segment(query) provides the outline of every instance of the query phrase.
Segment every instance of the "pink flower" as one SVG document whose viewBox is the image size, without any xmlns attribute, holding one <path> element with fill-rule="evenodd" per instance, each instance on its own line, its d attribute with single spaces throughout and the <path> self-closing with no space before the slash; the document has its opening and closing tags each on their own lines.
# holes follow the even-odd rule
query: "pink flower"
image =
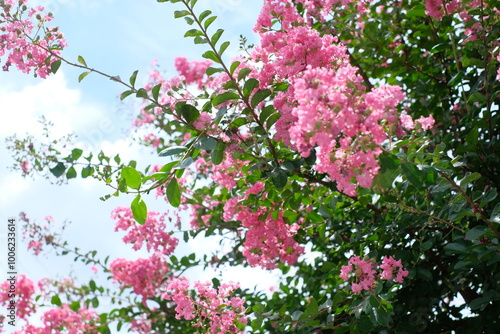
<svg viewBox="0 0 500 334">
<path fill-rule="evenodd" d="M 167 214 L 160 214 L 159 212 L 151 211 L 148 212 L 148 216 L 144 225 L 140 225 L 136 223 L 131 210 L 130 207 L 119 207 L 111 212 L 111 218 L 117 220 L 115 227 L 115 231 L 124 230 L 128 232 L 122 239 L 125 243 L 133 244 L 133 250 L 139 250 L 145 244 L 148 251 L 160 252 L 165 255 L 172 254 L 178 243 L 178 239 L 174 237 L 166 231 L 167 227 L 165 221 Z"/>
<path fill-rule="evenodd" d="M 432 128 L 435 122 L 434 117 L 433 119 L 432 115 L 427 116 L 429 117 L 425 117 L 421 116 L 416 122 L 418 122 L 421 126 L 423 130 L 428 130 Z"/>
<path fill-rule="evenodd" d="M 382 264 L 380 267 L 383 271 L 380 276 L 384 279 L 389 280 L 394 278 L 394 281 L 398 283 L 403 283 L 403 278 L 408 276 L 409 272 L 403 269 L 402 265 L 401 260 L 396 260 L 392 257 L 387 257 L 387 256 L 383 258 Z M 394 270 L 398 270 L 395 278 L 394 277 Z"/>
</svg>

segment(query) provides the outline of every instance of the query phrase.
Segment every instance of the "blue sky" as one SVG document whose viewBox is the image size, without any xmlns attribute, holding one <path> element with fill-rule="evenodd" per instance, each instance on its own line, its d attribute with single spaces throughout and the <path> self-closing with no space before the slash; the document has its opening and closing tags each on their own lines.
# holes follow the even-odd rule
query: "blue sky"
<svg viewBox="0 0 500 334">
<path fill-rule="evenodd" d="M 120 153 L 123 159 L 147 161 L 144 165 L 163 162 L 148 151 L 130 145 L 125 136 L 129 131 L 133 108 L 132 97 L 124 104 L 117 98 L 124 89 L 118 84 L 94 74 L 88 76 L 79 84 L 77 79 L 80 70 L 63 65 L 56 75 L 44 80 L 20 73 L 11 67 L 11 72 L 0 72 L 0 108 L 3 118 L 0 124 L 0 227 L 11 216 L 17 217 L 20 211 L 26 211 L 29 217 L 40 222 L 47 215 L 52 215 L 57 222 L 72 221 L 64 235 L 72 245 L 87 250 L 98 249 L 103 256 L 136 258 L 145 254 L 132 251 L 120 241 L 122 235 L 113 232 L 114 224 L 108 216 L 116 206 L 128 206 L 133 197 L 123 196 L 103 202 L 98 199 L 111 191 L 97 181 L 77 179 L 65 185 L 57 186 L 39 177 L 25 179 L 7 168 L 14 163 L 4 144 L 5 138 L 14 134 L 22 136 L 27 133 L 39 135 L 41 130 L 37 122 L 39 116 L 44 115 L 55 124 L 52 134 L 55 138 L 74 131 L 78 136 L 78 146 L 90 148 L 95 152 L 103 149 L 110 154 Z M 32 4 L 41 3 L 53 12 L 55 19 L 52 23 L 63 31 L 69 44 L 63 56 L 73 62 L 81 54 L 90 66 L 126 80 L 134 70 L 139 70 L 138 83 L 145 83 L 152 59 L 156 59 L 167 74 L 174 74 L 173 62 L 176 55 L 199 61 L 206 46 L 195 46 L 191 40 L 182 37 L 189 26 L 181 19 L 173 19 L 173 11 L 181 8 L 180 4 L 158 3 L 154 0 L 48 0 L 40 1 L 30 0 Z M 222 39 L 232 41 L 228 55 L 237 55 L 240 35 L 247 36 L 252 43 L 257 41 L 252 29 L 261 7 L 261 1 L 227 0 L 199 0 L 197 10 L 211 9 L 219 18 L 212 27 L 226 29 Z M 71 258 L 55 260 L 52 256 L 33 257 L 25 251 L 25 244 L 19 248 L 19 272 L 35 279 L 46 277 L 62 278 L 72 271 L 74 275 L 84 278 L 92 275 L 89 269 L 74 264 Z M 264 275 L 255 271 L 234 271 L 227 274 L 228 279 L 239 280 L 245 275 L 244 284 L 249 287 L 260 281 L 275 282 L 273 274 Z M 185 252 L 202 247 L 207 249 L 207 241 L 199 240 L 180 249 Z M 151 197 L 148 201 L 149 209 L 161 211 L 166 204 Z M 194 270 L 191 276 L 209 279 L 212 274 L 204 275 Z M 5 275 L 5 259 L 3 255 L 0 260 L 2 270 L 0 277 Z M 6 229 L 0 229 L 0 241 L 4 246 Z M 217 244 L 213 240 L 209 245 Z"/>
</svg>

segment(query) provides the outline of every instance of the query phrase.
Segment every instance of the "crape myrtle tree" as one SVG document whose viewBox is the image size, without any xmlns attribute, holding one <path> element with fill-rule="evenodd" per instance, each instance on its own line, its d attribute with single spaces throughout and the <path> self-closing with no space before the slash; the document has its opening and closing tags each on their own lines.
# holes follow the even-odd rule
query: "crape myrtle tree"
<svg viewBox="0 0 500 334">
<path fill-rule="evenodd" d="M 4 0 L 1 4 L 0 50 L 4 69 L 14 68 L 43 77 L 54 74 L 62 64 L 81 68 L 80 81 L 88 74 L 105 76 L 126 87 L 120 99 L 135 97 L 144 102 L 133 125 L 141 133 L 140 142 L 164 157 L 166 163 L 139 170 L 135 161 L 125 162 L 112 152 L 88 152 L 63 144 L 65 139 L 39 143 L 33 138 L 10 137 L 7 142 L 23 175 L 41 174 L 62 183 L 78 177 L 99 179 L 110 187 L 110 196 L 122 196 L 132 203 L 111 212 L 117 229 L 127 231 L 123 240 L 135 249 L 146 248 L 151 257 L 133 261 L 100 257 L 96 251 L 83 251 L 61 240 L 49 221 L 41 225 L 22 214 L 28 247 L 38 254 L 46 246 L 54 247 L 61 255 L 72 254 L 114 281 L 113 289 L 94 282 L 42 281 L 37 286 L 26 276 L 18 276 L 18 318 L 26 321 L 21 333 L 108 333 L 110 329 L 143 333 L 369 333 L 494 333 L 498 329 L 500 302 L 499 238 L 500 208 L 497 191 L 500 186 L 499 102 L 500 86 L 500 2 L 459 0 L 396 1 L 326 0 L 265 0 L 254 30 L 259 36 L 258 44 L 249 46 L 242 36 L 239 57 L 229 60 L 224 54 L 230 43 L 210 25 L 217 17 L 191 0 L 158 0 L 158 6 L 170 6 L 174 16 L 187 22 L 185 37 L 206 48 L 200 60 L 175 59 L 178 76 L 166 78 L 155 66 L 145 86 L 136 85 L 137 71 L 127 81 L 93 68 L 81 57 L 74 61 L 63 58 L 64 38 L 58 29 L 47 26 L 52 17 L 40 8 L 29 8 L 27 1 Z M 190 282 L 182 274 L 192 266 L 248 266 L 281 270 L 284 281 L 271 294 L 241 289 L 234 281 Z M 214 251 L 214 256 L 174 256 L 179 234 L 186 240 L 220 234 L 232 247 Z M 156 197 L 166 200 L 164 213 L 148 211 L 147 203 Z M 36 309 L 41 311 L 41 327 L 29 323 Z M 109 299 L 114 308 L 99 308 L 99 300 Z M 0 301 L 7 302 L 4 283 Z"/>
</svg>

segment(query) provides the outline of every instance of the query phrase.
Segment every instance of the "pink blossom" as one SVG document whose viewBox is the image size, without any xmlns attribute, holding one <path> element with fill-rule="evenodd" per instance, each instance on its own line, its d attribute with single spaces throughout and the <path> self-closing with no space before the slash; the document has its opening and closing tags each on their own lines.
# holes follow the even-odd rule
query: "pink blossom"
<svg viewBox="0 0 500 334">
<path fill-rule="evenodd" d="M 435 122 L 435 121 L 432 115 L 427 116 L 429 117 L 425 117 L 421 116 L 416 122 L 419 123 L 424 131 L 432 128 Z"/>
<path fill-rule="evenodd" d="M 8 71 L 10 66 L 14 65 L 21 71 L 25 73 L 29 73 L 34 70 L 37 76 L 45 78 L 51 73 L 50 66 L 54 61 L 58 59 L 56 55 L 61 54 L 61 49 L 67 46 L 66 42 L 61 32 L 59 32 L 57 27 L 45 27 L 45 23 L 52 21 L 52 16 L 43 14 L 44 8 L 40 6 L 35 8 L 27 8 L 23 5 L 26 1 L 16 2 L 1 4 L 0 9 L 3 10 L 2 17 L 2 21 L 0 25 L 0 58 L 7 54 L 7 58 L 3 67 L 3 71 Z M 23 14 L 28 10 L 27 17 Z"/>
<path fill-rule="evenodd" d="M 197 83 L 200 90 L 207 82 L 206 69 L 212 65 L 212 61 L 208 60 L 198 61 L 189 61 L 183 57 L 176 57 L 175 60 L 175 66 L 180 75 L 182 75 L 185 79 L 187 84 Z"/>
<path fill-rule="evenodd" d="M 155 296 L 163 290 L 163 282 L 169 270 L 167 263 L 163 257 L 158 254 L 154 254 L 148 258 L 142 258 L 135 260 L 128 260 L 121 258 L 115 259 L 110 265 L 110 270 L 113 276 L 113 280 L 118 283 L 122 289 L 128 286 L 132 287 L 135 294 L 143 296 L 143 302 L 147 298 Z"/>
<path fill-rule="evenodd" d="M 239 331 L 236 325 L 241 324 L 246 324 L 247 320 L 245 314 L 244 300 L 238 297 L 232 297 L 232 295 L 239 286 L 235 283 L 231 282 L 222 284 L 216 289 L 212 288 L 210 282 L 202 282 L 196 281 L 194 284 L 196 294 L 191 293 L 189 289 L 189 283 L 186 278 L 181 277 L 170 282 L 167 287 L 167 293 L 164 294 L 164 298 L 175 302 L 176 318 L 190 320 L 197 319 L 195 326 L 200 326 L 208 322 L 210 333 L 216 334 L 223 333 L 244 333 Z"/>
<path fill-rule="evenodd" d="M 35 304 L 32 298 L 35 292 L 35 286 L 32 280 L 28 278 L 25 275 L 21 274 L 20 275 L 14 276 L 14 280 L 7 280 L 0 285 L 0 304 L 6 307 L 10 302 L 9 292 L 14 284 L 14 288 L 16 296 L 16 316 L 21 319 L 25 319 L 36 310 Z"/>
<path fill-rule="evenodd" d="M 151 211 L 148 212 L 148 216 L 144 225 L 140 225 L 136 223 L 131 210 L 129 207 L 119 207 L 111 212 L 111 218 L 117 220 L 115 228 L 115 231 L 123 230 L 128 232 L 122 239 L 125 243 L 133 244 L 133 249 L 138 250 L 142 248 L 144 243 L 149 252 L 159 252 L 165 255 L 172 254 L 178 243 L 178 239 L 174 237 L 166 231 L 167 227 L 165 221 L 167 213 L 161 214 L 159 212 Z"/>
<path fill-rule="evenodd" d="M 413 120 L 411 116 L 406 114 L 402 114 L 401 116 L 400 114 L 400 120 L 401 124 L 405 129 L 410 130 L 414 129 L 415 125 Z"/>
<path fill-rule="evenodd" d="M 408 276 L 409 272 L 403 269 L 403 266 L 400 259 L 396 261 L 393 257 L 389 257 L 385 256 L 380 267 L 383 271 L 380 276 L 384 279 L 389 280 L 394 278 L 394 281 L 398 283 L 403 283 L 403 278 Z M 398 270 L 395 278 L 394 277 L 394 270 Z"/>
</svg>

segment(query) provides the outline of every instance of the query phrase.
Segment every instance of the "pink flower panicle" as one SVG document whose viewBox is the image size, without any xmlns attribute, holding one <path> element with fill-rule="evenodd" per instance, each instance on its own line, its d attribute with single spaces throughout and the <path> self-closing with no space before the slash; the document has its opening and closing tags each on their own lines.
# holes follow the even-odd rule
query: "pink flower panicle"
<svg viewBox="0 0 500 334">
<path fill-rule="evenodd" d="M 117 220 L 115 227 L 115 231 L 123 230 L 129 232 L 121 239 L 126 243 L 133 244 L 133 249 L 137 251 L 142 248 L 144 243 L 149 252 L 158 252 L 165 255 L 169 255 L 173 253 L 178 243 L 178 239 L 166 232 L 167 228 L 165 220 L 167 214 L 160 214 L 159 212 L 151 211 L 148 212 L 148 216 L 144 225 L 137 224 L 129 207 L 119 207 L 111 212 L 111 218 Z"/>
<path fill-rule="evenodd" d="M 196 318 L 197 322 L 194 326 L 200 326 L 208 322 L 209 323 L 210 333 L 216 334 L 223 333 L 244 333 L 237 327 L 248 322 L 245 316 L 244 300 L 238 297 L 232 297 L 233 292 L 240 286 L 233 282 L 221 284 L 217 289 L 212 288 L 210 282 L 195 282 L 196 298 L 191 294 L 189 288 L 190 285 L 186 278 L 181 277 L 170 282 L 167 287 L 167 291 L 164 295 L 165 299 L 173 301 L 176 305 L 175 310 L 177 313 L 176 318 L 181 319 L 192 320 Z"/>
<path fill-rule="evenodd" d="M 11 291 L 15 291 L 16 299 L 16 316 L 20 319 L 25 319 L 31 314 L 36 311 L 36 307 L 32 298 L 35 292 L 35 286 L 32 280 L 21 274 L 16 276 L 13 280 L 8 279 L 0 285 L 0 304 L 7 307 L 11 299 L 9 295 Z"/>
<path fill-rule="evenodd" d="M 114 281 L 120 284 L 120 288 L 124 288 L 128 286 L 132 288 L 135 294 L 143 296 L 143 300 L 158 295 L 164 288 L 164 281 L 169 270 L 168 266 L 164 258 L 158 254 L 154 254 L 148 258 L 142 258 L 135 260 L 128 260 L 121 258 L 115 259 L 110 265 L 110 270 L 113 276 Z"/>
<path fill-rule="evenodd" d="M 61 51 L 67 44 L 62 33 L 60 33 L 58 27 L 46 27 L 45 23 L 50 22 L 53 18 L 52 14 L 43 14 L 44 8 L 40 6 L 28 9 L 26 5 L 27 0 L 20 1 L 4 1 L 0 6 L 0 57 L 7 55 L 7 59 L 2 67 L 4 71 L 8 71 L 10 66 L 14 65 L 21 71 L 25 73 L 30 73 L 33 69 L 37 77 L 46 78 L 51 72 L 50 65 L 59 58 L 53 55 L 59 55 Z M 41 26 L 42 35 L 35 35 L 34 32 L 37 31 L 39 26 Z"/>
<path fill-rule="evenodd" d="M 359 293 L 363 290 L 372 291 L 376 284 L 377 272 L 375 269 L 377 264 L 370 260 L 362 260 L 358 255 L 350 258 L 347 266 L 342 266 L 341 271 L 339 276 L 346 282 L 353 278 L 351 285 L 351 288 L 354 293 Z M 386 257 L 383 258 L 380 268 L 383 272 L 378 276 L 382 279 L 389 280 L 394 279 L 395 282 L 399 283 L 403 283 L 403 278 L 408 276 L 409 272 L 403 269 L 401 260 L 396 260 L 392 257 Z M 395 270 L 398 273 L 395 275 Z"/>
</svg>

